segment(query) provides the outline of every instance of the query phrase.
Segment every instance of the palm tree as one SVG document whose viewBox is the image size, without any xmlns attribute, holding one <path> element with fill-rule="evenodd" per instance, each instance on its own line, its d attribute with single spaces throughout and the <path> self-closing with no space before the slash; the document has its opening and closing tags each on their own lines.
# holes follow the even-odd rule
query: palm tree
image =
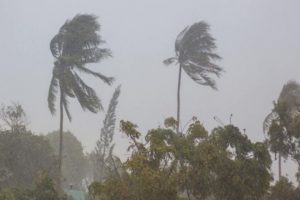
<svg viewBox="0 0 300 200">
<path fill-rule="evenodd" d="M 60 97 L 59 103 L 60 111 L 60 133 L 59 156 L 59 172 L 60 174 L 58 182 L 60 188 L 61 184 L 61 178 L 63 142 L 63 123 L 64 111 L 71 122 L 71 115 L 68 106 L 68 98 L 76 98 L 84 110 L 88 110 L 95 113 L 103 109 L 101 103 L 101 102 L 93 88 L 89 87 L 79 76 L 78 72 L 80 72 L 95 76 L 109 85 L 113 82 L 113 78 L 107 77 L 99 73 L 86 68 L 86 64 L 99 62 L 102 59 L 111 56 L 111 53 L 109 49 L 99 48 L 99 45 L 104 43 L 99 34 L 100 26 L 97 21 L 97 17 L 93 15 L 77 15 L 71 20 L 66 21 L 59 31 L 50 42 L 50 49 L 55 59 L 52 77 L 50 84 L 48 96 L 48 106 L 52 115 L 54 115 L 56 110 L 54 105 L 59 91 Z"/>
<path fill-rule="evenodd" d="M 209 32 L 209 26 L 206 22 L 201 21 L 185 28 L 177 37 L 175 44 L 175 56 L 164 60 L 164 64 L 168 65 L 174 63 L 179 65 L 178 85 L 177 92 L 177 128 L 176 132 L 179 133 L 180 115 L 180 95 L 181 79 L 182 69 L 186 72 L 188 76 L 194 80 L 197 83 L 201 85 L 205 85 L 217 90 L 216 83 L 208 74 L 215 74 L 218 78 L 221 74 L 222 68 L 215 64 L 214 61 L 222 58 L 214 52 L 216 48 L 215 40 Z"/>
<path fill-rule="evenodd" d="M 278 175 L 280 180 L 282 177 L 282 157 L 287 158 L 291 152 L 293 147 L 292 142 L 292 134 L 293 119 L 299 115 L 300 95 L 300 86 L 297 82 L 293 81 L 289 81 L 288 83 L 284 85 L 278 98 L 277 102 L 274 102 L 274 107 L 271 113 L 268 114 L 264 120 L 263 125 L 263 130 L 268 136 L 267 141 L 270 147 L 270 150 L 276 154 L 278 153 Z"/>
</svg>

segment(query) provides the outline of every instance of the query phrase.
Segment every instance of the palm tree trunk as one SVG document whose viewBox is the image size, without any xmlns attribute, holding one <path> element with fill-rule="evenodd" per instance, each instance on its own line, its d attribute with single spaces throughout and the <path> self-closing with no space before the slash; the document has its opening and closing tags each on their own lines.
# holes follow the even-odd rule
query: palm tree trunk
<svg viewBox="0 0 300 200">
<path fill-rule="evenodd" d="M 279 182 L 281 180 L 282 176 L 281 162 L 282 159 L 281 152 L 279 152 L 278 157 L 278 166 L 279 174 L 278 172 L 279 176 Z"/>
<path fill-rule="evenodd" d="M 180 64 L 179 69 L 178 81 L 177 96 L 177 122 L 176 133 L 179 134 L 180 118 L 180 93 L 181 81 L 182 67 Z"/>
<path fill-rule="evenodd" d="M 59 174 L 58 180 L 58 184 L 59 190 L 63 189 L 61 188 L 62 184 L 62 163 L 63 155 L 62 157 L 63 147 L 63 99 L 62 90 L 60 90 L 61 94 L 60 92 L 60 126 L 59 135 L 60 133 L 59 138 L 59 169 L 58 176 Z"/>
</svg>

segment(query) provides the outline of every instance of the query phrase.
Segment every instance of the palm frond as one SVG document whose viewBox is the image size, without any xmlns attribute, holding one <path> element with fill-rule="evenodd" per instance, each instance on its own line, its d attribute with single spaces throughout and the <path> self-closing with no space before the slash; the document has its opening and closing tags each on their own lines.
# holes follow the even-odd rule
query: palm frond
<svg viewBox="0 0 300 200">
<path fill-rule="evenodd" d="M 103 110 L 103 108 L 101 102 L 93 88 L 92 88 L 85 84 L 83 80 L 75 73 L 73 73 L 73 78 L 74 76 L 73 83 L 73 90 L 75 93 L 79 102 L 83 109 L 85 109 L 85 108 L 94 113 L 96 113 L 101 110 Z"/>
<path fill-rule="evenodd" d="M 174 57 L 170 57 L 172 58 L 169 58 L 163 61 L 164 64 L 167 65 L 174 64 L 172 63 L 176 62 L 177 59 Z"/>
<path fill-rule="evenodd" d="M 182 64 L 185 66 L 189 66 L 189 65 L 194 68 L 198 68 L 200 72 L 201 71 L 215 74 L 218 78 L 219 76 L 220 78 L 221 72 L 223 72 L 223 69 L 217 65 L 209 62 L 201 62 L 201 61 L 197 63 L 192 61 L 193 60 L 189 60 L 186 62 Z"/>
<path fill-rule="evenodd" d="M 189 77 L 197 83 L 201 85 L 203 85 L 211 87 L 211 88 L 216 90 L 217 89 L 216 84 L 216 82 L 211 78 L 207 75 L 207 71 L 204 70 L 200 68 L 195 66 L 196 65 L 184 65 L 183 68 L 185 72 L 186 72 Z"/>
<path fill-rule="evenodd" d="M 190 26 L 188 26 L 184 28 L 179 34 L 176 39 L 175 44 L 175 51 L 177 55 L 178 57 L 179 55 L 179 54 L 182 48 L 183 48 L 182 45 L 182 41 L 187 31 L 189 30 Z"/>
<path fill-rule="evenodd" d="M 264 120 L 263 125 L 263 131 L 264 133 L 268 133 L 270 127 L 273 121 L 273 120 L 277 120 L 279 116 L 278 115 L 276 112 L 272 112 L 268 114 Z"/>
<path fill-rule="evenodd" d="M 48 107 L 52 115 L 54 115 L 56 110 L 55 107 L 55 103 L 56 97 L 58 90 L 58 81 L 55 76 L 52 76 L 52 77 L 49 88 L 48 97 Z"/>
<path fill-rule="evenodd" d="M 177 52 L 178 51 L 182 54 L 190 55 L 196 52 L 212 52 L 216 47 L 215 43 L 215 39 L 210 35 L 209 30 L 209 25 L 203 21 L 196 23 L 191 26 L 186 30 L 182 33 L 185 35 L 179 37 L 183 37 L 182 38 L 177 46 L 178 46 Z"/>
<path fill-rule="evenodd" d="M 67 20 L 63 26 L 61 27 L 59 32 L 52 40 L 50 44 L 50 48 L 52 53 L 54 57 L 58 58 L 60 56 L 71 56 L 74 61 L 74 65 L 79 64 L 83 65 L 89 63 L 94 63 L 98 62 L 102 59 L 111 56 L 111 50 L 104 48 L 99 48 L 98 46 L 106 41 L 101 40 L 101 36 L 97 33 L 100 29 L 100 25 L 97 21 L 97 17 L 93 15 L 77 15 L 71 20 Z"/>
<path fill-rule="evenodd" d="M 99 48 L 95 46 L 96 47 L 92 47 L 86 48 L 82 51 L 81 58 L 81 64 L 83 65 L 89 63 L 96 63 L 105 58 L 113 56 L 110 50 L 111 49 L 103 48 Z"/>
<path fill-rule="evenodd" d="M 50 48 L 52 55 L 56 58 L 60 58 L 58 57 L 62 55 L 63 47 L 63 39 L 62 35 L 58 34 L 51 40 L 50 44 Z"/>
<path fill-rule="evenodd" d="M 74 90 L 73 92 L 69 79 L 68 81 L 68 76 L 64 76 L 64 78 L 60 78 L 60 81 L 59 81 L 61 89 L 63 92 L 63 94 L 72 98 L 75 98 Z"/>
<path fill-rule="evenodd" d="M 104 75 L 98 72 L 95 72 L 85 67 L 81 66 L 77 66 L 76 70 L 77 68 L 78 70 L 87 74 L 93 75 L 94 76 L 100 79 L 109 85 L 111 85 L 113 83 L 114 79 L 113 77 L 107 77 Z"/>
<path fill-rule="evenodd" d="M 69 55 L 77 55 L 81 56 L 84 55 L 84 51 L 87 49 L 93 49 L 93 48 L 98 46 L 99 44 L 104 42 L 98 34 L 97 32 L 99 31 L 100 27 L 96 19 L 98 18 L 93 15 L 76 15 L 73 19 L 66 22 L 61 28 L 59 33 L 57 34 L 64 38 L 63 39 L 63 48 L 64 54 Z"/>
<path fill-rule="evenodd" d="M 64 108 L 65 111 L 70 122 L 71 120 L 72 122 L 72 117 L 69 110 L 69 103 L 67 97 L 65 93 L 60 94 L 62 95 L 62 101 Z"/>
</svg>

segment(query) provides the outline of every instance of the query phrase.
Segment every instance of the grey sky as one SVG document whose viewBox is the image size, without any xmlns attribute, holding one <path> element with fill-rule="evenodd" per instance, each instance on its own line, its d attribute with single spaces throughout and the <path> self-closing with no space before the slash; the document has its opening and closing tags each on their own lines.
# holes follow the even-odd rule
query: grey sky
<svg viewBox="0 0 300 200">
<path fill-rule="evenodd" d="M 145 131 L 163 124 L 163 119 L 176 114 L 176 89 L 178 69 L 174 66 L 166 67 L 161 62 L 174 54 L 174 42 L 177 35 L 184 27 L 203 19 L 211 25 L 211 33 L 217 40 L 218 52 L 224 59 L 219 63 L 227 72 L 217 81 L 219 90 L 215 92 L 209 88 L 198 85 L 185 75 L 183 79 L 182 92 L 182 120 L 183 124 L 193 116 L 197 116 L 209 130 L 218 125 L 212 118 L 217 115 L 224 123 L 228 123 L 230 114 L 233 113 L 233 123 L 241 128 L 246 128 L 247 135 L 253 140 L 263 140 L 262 121 L 272 107 L 272 101 L 276 99 L 284 83 L 292 79 L 300 82 L 300 55 L 300 27 L 300 1 L 296 0 L 283 1 L 279 0 L 154 0 L 106 0 L 34 0 L 19 1 L 9 0 L 0 0 L 0 53 L 1 57 L 0 78 L 0 102 L 18 101 L 22 104 L 30 117 L 32 131 L 36 133 L 46 133 L 58 128 L 58 116 L 52 118 L 47 106 L 47 93 L 52 71 L 53 58 L 49 49 L 49 42 L 64 22 L 80 12 L 97 15 L 102 26 L 101 33 L 107 42 L 105 46 L 111 48 L 114 57 L 90 67 L 104 74 L 114 76 L 118 81 L 110 88 L 92 77 L 84 77 L 97 91 L 106 108 L 116 85 L 123 84 L 118 109 L 118 118 L 132 121 L 140 126 L 140 130 Z M 98 137 L 102 123 L 103 113 L 96 115 L 82 111 L 77 102 L 72 102 L 71 109 L 73 117 L 72 123 L 66 123 L 65 127 L 73 132 L 82 142 L 86 150 L 92 150 Z M 120 155 L 124 154 L 126 140 L 117 133 L 117 151 Z"/>
</svg>

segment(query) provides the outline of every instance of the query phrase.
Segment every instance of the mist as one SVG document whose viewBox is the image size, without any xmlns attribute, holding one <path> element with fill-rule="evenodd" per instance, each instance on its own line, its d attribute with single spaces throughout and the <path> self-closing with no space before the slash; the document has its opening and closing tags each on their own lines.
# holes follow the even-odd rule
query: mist
<svg viewBox="0 0 300 200">
<path fill-rule="evenodd" d="M 273 102 L 277 100 L 284 84 L 291 80 L 299 81 L 300 45 L 299 11 L 300 1 L 248 0 L 241 1 L 195 0 L 181 1 L 177 0 L 153 1 L 130 0 L 126 1 L 112 1 L 94 0 L 87 1 L 53 0 L 38 1 L 34 0 L 22 1 L 0 0 L 0 22 L 2 29 L 0 36 L 1 49 L 0 86 L 0 102 L 8 106 L 12 102 L 19 102 L 26 112 L 29 122 L 27 128 L 37 135 L 45 135 L 59 129 L 59 103 L 55 104 L 57 111 L 55 115 L 51 115 L 48 106 L 47 97 L 55 60 L 49 48 L 50 42 L 65 22 L 78 14 L 94 14 L 100 25 L 100 34 L 105 42 L 102 47 L 111 49 L 112 56 L 86 66 L 90 69 L 116 79 L 111 86 L 92 76 L 82 75 L 82 79 L 96 91 L 104 109 L 96 114 L 83 110 L 76 99 L 69 99 L 69 108 L 73 121 L 68 121 L 65 115 L 64 130 L 69 131 L 81 142 L 84 153 L 90 153 L 95 149 L 112 96 L 116 87 L 121 84 L 121 92 L 116 110 L 116 124 L 114 138 L 114 154 L 124 161 L 131 155 L 127 150 L 129 141 L 120 129 L 120 120 L 128 120 L 137 125 L 140 132 L 145 136 L 149 130 L 164 126 L 164 120 L 171 116 L 176 118 L 178 69 L 177 65 L 164 66 L 164 60 L 175 55 L 175 41 L 179 33 L 186 27 L 200 21 L 208 23 L 210 27 L 209 31 L 216 40 L 216 53 L 223 58 L 215 62 L 224 70 L 219 78 L 215 78 L 217 90 L 198 84 L 183 72 L 181 81 L 181 127 L 189 123 L 194 115 L 210 133 L 215 127 L 226 125 L 231 123 L 242 130 L 252 142 L 264 141 L 267 137 L 263 130 L 264 119 L 273 110 Z M 288 160 L 283 166 L 283 174 L 296 184 L 297 163 Z M 273 164 L 272 171 L 277 178 L 277 161 L 272 153 Z"/>
</svg>

